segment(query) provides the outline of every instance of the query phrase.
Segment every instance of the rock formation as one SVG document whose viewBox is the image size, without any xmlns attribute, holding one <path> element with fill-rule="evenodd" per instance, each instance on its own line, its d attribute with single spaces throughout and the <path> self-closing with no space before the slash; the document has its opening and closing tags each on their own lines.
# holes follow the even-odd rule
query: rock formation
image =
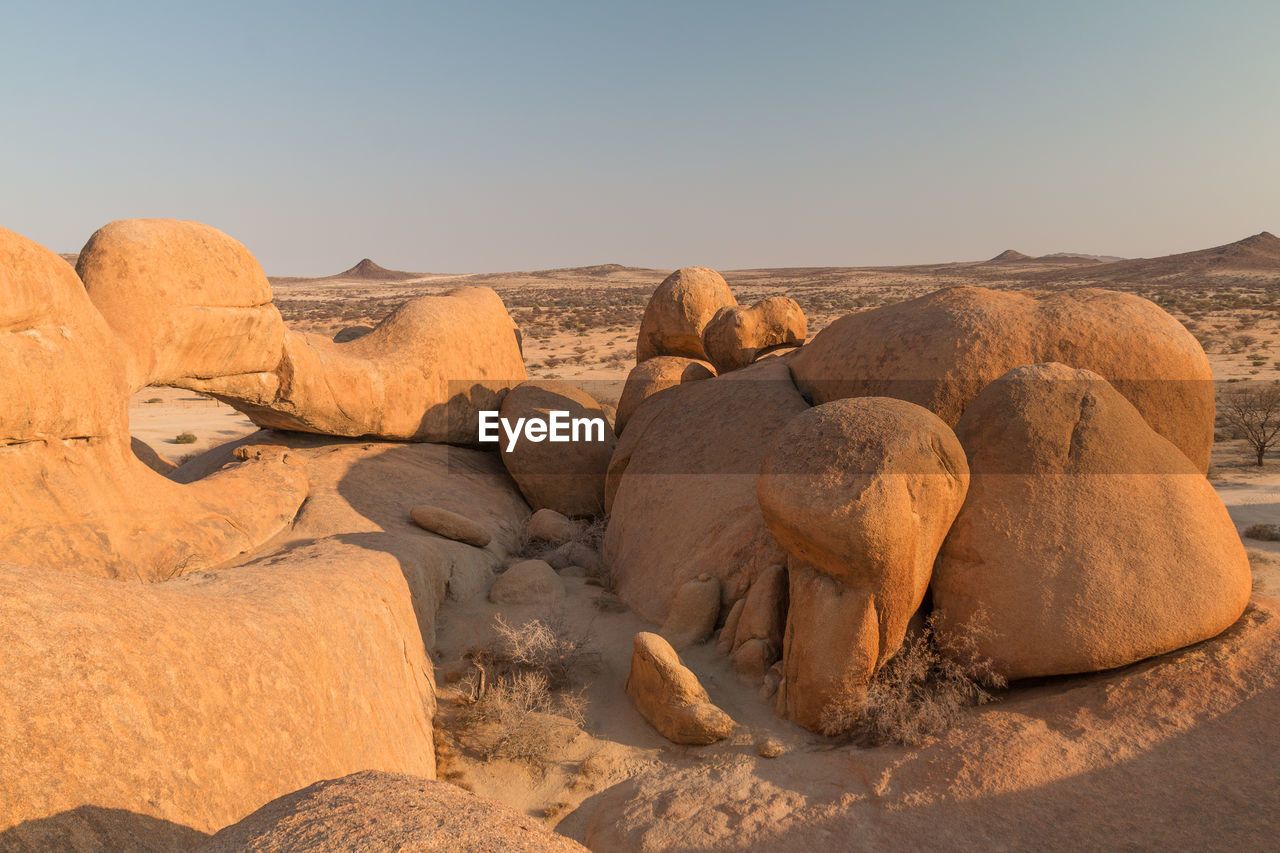
<svg viewBox="0 0 1280 853">
<path fill-rule="evenodd" d="M 95 232 L 80 253 L 76 268 L 90 299 L 125 346 L 127 381 L 131 392 L 149 385 L 178 385 L 189 388 L 192 380 L 274 371 L 281 360 L 284 325 L 272 300 L 272 288 L 258 263 L 243 245 L 215 228 L 195 222 L 159 219 L 137 219 L 114 221 Z"/>
<path fill-rule="evenodd" d="M 642 632 L 635 635 L 631 668 L 624 688 L 643 717 L 664 737 L 677 744 L 703 745 L 712 743 L 729 735 L 734 727 L 733 720 L 712 702 L 696 676 L 681 663 L 677 654 L 665 640 L 656 634 Z"/>
<path fill-rule="evenodd" d="M 586 848 L 545 828 L 539 821 L 490 799 L 472 794 L 455 785 L 401 773 L 365 771 L 318 783 L 272 801 L 234 825 L 223 829 L 197 849 L 197 853 L 245 853 L 288 850 L 297 853 L 329 853 L 334 850 L 463 851 L 470 853 L 573 853 Z"/>
<path fill-rule="evenodd" d="M 865 687 L 875 670 L 900 647 L 909 620 L 924 598 L 936 554 L 965 497 L 969 477 L 963 449 L 948 426 L 926 409 L 904 401 L 885 398 L 856 398 L 824 404 L 798 415 L 779 433 L 762 466 L 758 494 L 763 515 L 772 535 L 788 551 L 789 605 L 783 653 L 785 675 L 779 690 L 778 709 L 808 729 L 821 730 L 824 710 L 842 696 Z"/>
<path fill-rule="evenodd" d="M 548 437 L 539 441 L 523 436 L 510 449 L 504 433 L 501 439 L 502 461 L 533 509 L 550 508 L 568 517 L 592 517 L 604 512 L 605 476 L 616 440 L 601 405 L 585 392 L 567 383 L 553 380 L 531 380 L 516 386 L 503 401 L 499 416 L 514 426 L 521 419 L 536 419 L 548 423 L 551 411 L 566 412 L 568 419 L 599 419 L 603 430 L 588 425 L 580 432 L 578 440 L 555 442 Z"/>
<path fill-rule="evenodd" d="M 766 529 L 755 494 L 760 465 L 775 433 L 797 414 L 810 408 L 793 385 L 784 359 L 768 359 L 723 377 L 680 385 L 653 398 L 629 423 L 610 462 L 605 501 L 610 515 L 602 551 L 619 595 L 643 617 L 660 625 L 665 620 L 672 596 L 680 585 L 705 573 L 721 581 L 726 604 L 744 596 L 754 577 L 767 568 L 784 562 L 785 554 Z"/>
<path fill-rule="evenodd" d="M 307 493 L 306 475 L 280 454 L 221 470 L 196 485 L 180 486 L 159 475 L 135 456 L 127 428 L 128 383 L 125 350 L 91 303 L 71 268 L 59 256 L 16 234 L 0 229 L 0 371 L 6 378 L 0 385 L 0 542 L 0 559 L 50 570 L 153 581 L 218 564 L 249 550 L 287 525 Z"/>
<path fill-rule="evenodd" d="M 800 306 L 791 298 L 778 296 L 766 298 L 749 308 L 733 306 L 720 309 L 704 328 L 702 337 L 704 350 L 719 374 L 742 368 L 753 362 L 761 355 L 778 348 L 799 346 L 804 343 L 807 335 L 807 320 Z"/>
<path fill-rule="evenodd" d="M 695 359 L 676 356 L 655 356 L 636 365 L 629 373 L 618 403 L 614 429 L 620 437 L 626 424 L 644 401 L 661 391 L 684 383 L 715 377 L 716 371 L 710 363 Z"/>
<path fill-rule="evenodd" d="M 1050 363 L 1013 369 L 993 383 L 972 402 L 956 429 L 973 471 L 970 493 L 944 545 L 933 580 L 934 604 L 954 627 L 978 618 L 987 623 L 978 648 L 1009 679 L 1109 669 L 1191 644 L 1220 633 L 1240 616 L 1250 596 L 1250 567 L 1236 529 L 1210 483 L 1171 443 L 1156 433 L 1131 402 L 1095 373 Z"/>
<path fill-rule="evenodd" d="M 675 271 L 662 282 L 654 292 L 643 315 L 637 345 L 637 364 L 656 356 L 667 355 L 707 360 L 702 341 L 702 334 L 705 326 L 722 307 L 737 305 L 736 300 L 722 276 L 713 270 L 702 267 L 687 267 Z"/>
<path fill-rule="evenodd" d="M 500 298 L 489 288 L 463 287 L 438 296 L 419 297 L 400 306 L 368 334 L 340 345 L 320 336 L 286 332 L 282 360 L 274 372 L 230 376 L 188 383 L 186 387 L 210 393 L 241 410 L 260 426 L 342 436 L 375 436 L 380 438 L 476 445 L 479 410 L 497 410 L 506 391 L 526 379 L 517 331 Z"/>
<path fill-rule="evenodd" d="M 1156 432 L 1173 442 L 1203 472 L 1207 470 L 1214 425 L 1214 394 L 1209 363 L 1199 343 L 1179 322 L 1152 303 L 1134 295 L 1094 289 L 1078 289 L 1039 295 L 963 286 L 950 288 L 916 299 L 843 317 L 827 327 L 789 361 L 799 389 L 814 404 L 850 397 L 873 396 L 897 397 L 926 407 L 953 427 L 971 400 L 988 384 L 1012 368 L 1043 362 L 1060 362 L 1099 373 L 1136 406 Z"/>
</svg>

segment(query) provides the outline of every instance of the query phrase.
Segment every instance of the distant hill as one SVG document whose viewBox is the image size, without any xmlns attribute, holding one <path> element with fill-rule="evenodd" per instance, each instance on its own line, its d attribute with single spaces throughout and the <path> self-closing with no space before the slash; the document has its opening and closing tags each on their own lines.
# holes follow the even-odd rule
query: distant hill
<svg viewBox="0 0 1280 853">
<path fill-rule="evenodd" d="M 1225 275 L 1267 273 L 1280 275 L 1280 238 L 1268 232 L 1262 232 L 1235 242 L 1211 248 L 1153 258 L 1136 258 L 1095 265 L 1071 273 L 1070 277 L 1087 277 L 1098 280 L 1143 281 L 1170 283 L 1207 275 Z"/>
<path fill-rule="evenodd" d="M 386 269 L 368 258 L 364 258 L 348 270 L 328 277 L 332 279 L 349 279 L 379 281 L 396 281 L 419 277 L 422 274 L 416 273 Z"/>
<path fill-rule="evenodd" d="M 1083 262 L 1098 263 L 1107 263 L 1126 260 L 1124 257 L 1081 253 L 1063 252 L 1057 252 L 1039 256 L 1038 260 L 1051 261 Z"/>
<path fill-rule="evenodd" d="M 1006 249 L 988 261 L 988 263 L 999 263 L 1028 261 L 1032 260 L 1031 256 L 1025 254 L 1012 249 Z"/>
</svg>

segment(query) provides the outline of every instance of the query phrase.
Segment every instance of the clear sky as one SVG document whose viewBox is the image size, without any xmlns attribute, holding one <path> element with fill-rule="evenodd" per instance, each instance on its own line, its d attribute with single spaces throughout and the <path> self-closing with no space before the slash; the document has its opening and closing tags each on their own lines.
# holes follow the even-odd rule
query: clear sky
<svg viewBox="0 0 1280 853">
<path fill-rule="evenodd" d="M 271 274 L 328 274 L 369 256 L 384 266 L 421 271 L 499 271 L 614 262 L 651 267 L 887 264 L 984 258 L 1010 247 L 1033 254 L 1063 250 L 1145 257 L 1200 248 L 1280 227 L 1280 4 L 1276 0 L 980 2 L 638 2 L 176 2 L 0 2 L 0 223 L 61 252 L 77 251 L 93 230 L 111 219 L 152 216 L 198 219 L 243 240 Z"/>
</svg>

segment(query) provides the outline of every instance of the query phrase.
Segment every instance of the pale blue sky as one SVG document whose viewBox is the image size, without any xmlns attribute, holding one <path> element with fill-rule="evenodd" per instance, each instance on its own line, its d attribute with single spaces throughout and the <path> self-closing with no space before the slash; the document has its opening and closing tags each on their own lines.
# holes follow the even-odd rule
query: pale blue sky
<svg viewBox="0 0 1280 853">
<path fill-rule="evenodd" d="M 0 2 L 0 223 L 62 252 L 77 250 L 93 230 L 111 219 L 146 216 L 193 218 L 215 225 L 245 242 L 272 274 L 327 274 L 368 255 L 385 266 L 425 271 L 492 271 L 614 262 L 654 267 L 884 264 L 983 258 L 1009 246 L 1033 254 L 1063 250 L 1138 256 L 1201 248 L 1280 227 L 1280 4 L 1270 0 L 1110 2 L 458 2 Z"/>
</svg>

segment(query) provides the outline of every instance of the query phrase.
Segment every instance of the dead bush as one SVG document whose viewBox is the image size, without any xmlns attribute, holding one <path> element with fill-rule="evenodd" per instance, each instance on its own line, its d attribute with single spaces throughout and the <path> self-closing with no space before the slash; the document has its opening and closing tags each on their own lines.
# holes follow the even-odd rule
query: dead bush
<svg viewBox="0 0 1280 853">
<path fill-rule="evenodd" d="M 1264 541 L 1280 541 L 1280 525 L 1269 523 L 1259 523 L 1248 526 L 1242 534 L 1247 538 Z"/>
<path fill-rule="evenodd" d="M 513 627 L 499 615 L 494 621 L 495 640 L 472 654 L 473 669 L 460 684 L 465 701 L 459 720 L 463 728 L 483 733 L 483 757 L 525 761 L 535 764 L 545 763 L 553 752 L 555 731 L 566 726 L 580 726 L 584 723 L 585 699 L 575 688 L 596 658 L 586 650 L 588 637 L 570 635 L 561 624 L 535 619 Z"/>
<path fill-rule="evenodd" d="M 937 628 L 937 612 L 928 617 L 923 628 L 906 638 L 901 648 L 874 676 L 865 691 L 851 689 L 824 710 L 821 723 L 824 734 L 845 737 L 867 745 L 899 744 L 917 746 L 951 728 L 963 708 L 987 703 L 995 699 L 991 691 L 1006 687 L 1005 679 L 994 671 L 990 660 L 980 655 L 977 642 L 988 632 L 985 620 L 979 617 L 950 632 Z"/>
</svg>

